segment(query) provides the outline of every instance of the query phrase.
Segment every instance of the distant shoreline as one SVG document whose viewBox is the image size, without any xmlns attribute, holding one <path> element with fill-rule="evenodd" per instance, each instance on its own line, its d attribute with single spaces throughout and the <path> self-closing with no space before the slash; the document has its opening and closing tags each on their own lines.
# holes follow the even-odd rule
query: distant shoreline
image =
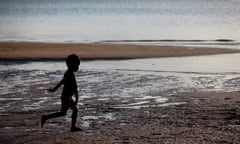
<svg viewBox="0 0 240 144">
<path fill-rule="evenodd" d="M 89 60 L 96 59 L 124 59 L 145 58 L 168 57 L 190 56 L 205 55 L 219 54 L 232 53 L 236 53 L 240 52 L 240 50 L 232 49 L 217 48 L 197 47 L 172 46 L 160 46 L 128 44 L 123 44 L 101 43 L 92 43 L 88 44 L 80 43 L 56 43 L 50 42 L 52 43 L 40 42 L 0 42 L 0 59 L 3 60 L 61 60 L 65 59 L 67 55 L 75 53 L 81 57 L 81 59 Z"/>
</svg>

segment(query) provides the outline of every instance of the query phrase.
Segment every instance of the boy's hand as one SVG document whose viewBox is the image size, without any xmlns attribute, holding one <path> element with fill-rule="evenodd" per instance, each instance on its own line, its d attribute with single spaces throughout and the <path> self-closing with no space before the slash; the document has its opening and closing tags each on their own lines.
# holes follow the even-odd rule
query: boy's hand
<svg viewBox="0 0 240 144">
<path fill-rule="evenodd" d="M 55 92 L 55 89 L 51 88 L 47 89 L 48 92 Z"/>
<path fill-rule="evenodd" d="M 77 105 L 78 101 L 76 101 L 76 99 L 72 97 L 71 99 L 71 103 L 74 105 Z"/>
<path fill-rule="evenodd" d="M 74 105 L 77 105 L 78 103 L 78 101 L 74 101 Z"/>
</svg>

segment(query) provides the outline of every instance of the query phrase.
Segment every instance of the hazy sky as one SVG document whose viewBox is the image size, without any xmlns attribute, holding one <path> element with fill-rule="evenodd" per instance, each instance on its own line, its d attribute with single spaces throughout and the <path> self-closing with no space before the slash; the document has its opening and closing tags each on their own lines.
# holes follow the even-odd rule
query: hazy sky
<svg viewBox="0 0 240 144">
<path fill-rule="evenodd" d="M 240 1 L 210 0 L 212 1 L 204 0 L 199 1 L 197 0 L 140 0 L 83 0 L 82 1 L 72 0 L 67 1 L 61 0 L 1 0 L 0 3 L 0 39 L 46 40 L 58 40 L 62 41 L 69 40 L 105 40 L 112 39 L 116 40 L 121 39 L 212 39 L 231 39 L 240 40 Z"/>
</svg>

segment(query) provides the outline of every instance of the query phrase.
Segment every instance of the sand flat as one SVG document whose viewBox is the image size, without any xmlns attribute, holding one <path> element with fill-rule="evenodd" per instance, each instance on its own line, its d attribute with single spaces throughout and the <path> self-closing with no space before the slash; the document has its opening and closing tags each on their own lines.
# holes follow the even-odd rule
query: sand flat
<svg viewBox="0 0 240 144">
<path fill-rule="evenodd" d="M 68 55 L 72 53 L 76 53 L 78 55 L 83 59 L 112 59 L 135 58 L 143 58 L 158 57 L 181 56 L 207 55 L 212 54 L 232 53 L 239 52 L 239 50 L 228 49 L 208 48 L 178 47 L 180 46 L 147 46 L 139 45 L 117 44 L 102 44 L 98 43 L 94 44 L 89 44 L 67 43 L 50 43 L 28 42 L 0 42 L 0 58 L 3 59 L 64 59 Z"/>
</svg>

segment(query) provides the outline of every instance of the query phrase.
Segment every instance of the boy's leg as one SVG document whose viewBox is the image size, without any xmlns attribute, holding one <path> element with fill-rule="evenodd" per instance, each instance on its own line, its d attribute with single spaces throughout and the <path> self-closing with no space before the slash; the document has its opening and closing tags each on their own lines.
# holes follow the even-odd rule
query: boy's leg
<svg viewBox="0 0 240 144">
<path fill-rule="evenodd" d="M 49 119 L 50 119 L 63 116 L 66 115 L 66 111 L 59 111 L 61 112 L 57 112 L 52 114 L 47 115 L 43 115 L 41 121 L 41 127 L 43 127 L 44 123 Z"/>
<path fill-rule="evenodd" d="M 41 121 L 41 127 L 43 127 L 44 123 L 49 119 L 50 119 L 63 116 L 66 115 L 68 108 L 69 105 L 66 104 L 62 102 L 62 107 L 60 112 L 53 113 L 48 115 L 43 115 Z"/>
<path fill-rule="evenodd" d="M 82 129 L 77 127 L 76 126 L 76 122 L 77 118 L 78 110 L 77 106 L 72 102 L 71 104 L 71 108 L 73 112 L 72 113 L 72 124 L 71 131 L 82 131 Z"/>
<path fill-rule="evenodd" d="M 76 106 L 72 107 L 72 112 L 73 110 L 72 115 L 72 127 L 76 127 L 76 122 L 78 110 Z"/>
</svg>

